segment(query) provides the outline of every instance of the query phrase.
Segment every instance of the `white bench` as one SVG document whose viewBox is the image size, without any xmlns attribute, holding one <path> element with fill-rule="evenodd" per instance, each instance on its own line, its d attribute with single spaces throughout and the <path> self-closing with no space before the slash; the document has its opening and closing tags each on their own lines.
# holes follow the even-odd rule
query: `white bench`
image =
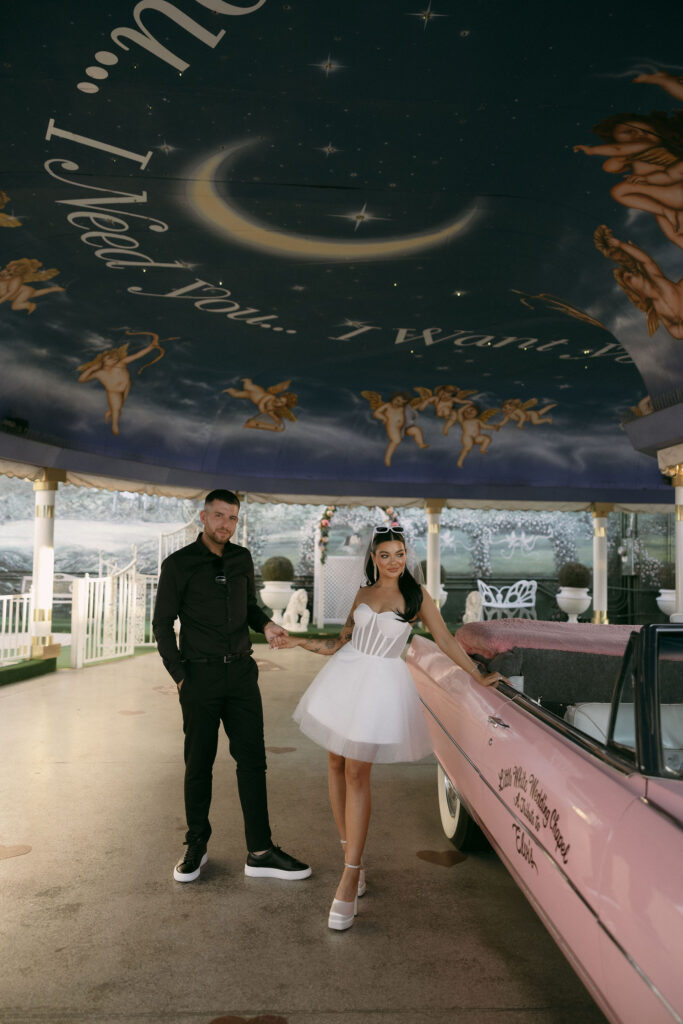
<svg viewBox="0 0 683 1024">
<path fill-rule="evenodd" d="M 480 595 L 483 615 L 485 619 L 507 617 L 536 618 L 535 603 L 537 587 L 537 581 L 523 579 L 507 586 L 497 587 L 488 584 L 477 578 L 477 586 Z"/>
</svg>

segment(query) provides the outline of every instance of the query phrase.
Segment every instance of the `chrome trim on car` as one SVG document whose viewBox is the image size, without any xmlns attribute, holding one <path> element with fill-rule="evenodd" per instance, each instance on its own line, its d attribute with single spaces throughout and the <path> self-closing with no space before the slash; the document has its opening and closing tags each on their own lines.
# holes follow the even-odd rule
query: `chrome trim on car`
<svg viewBox="0 0 683 1024">
<path fill-rule="evenodd" d="M 639 965 L 616 938 L 601 919 L 599 915 L 542 843 L 528 829 L 522 820 L 512 810 L 491 785 L 489 781 L 474 762 L 453 737 L 430 707 L 420 696 L 421 703 L 447 737 L 473 769 L 487 788 L 496 798 L 549 862 L 592 916 L 595 922 L 637 973 L 655 996 L 671 1015 L 675 1024 L 683 1024 L 683 1020 Z M 524 890 L 532 893 L 533 891 L 524 881 L 504 851 L 500 849 L 499 844 L 464 800 L 460 791 L 455 787 L 468 812 L 482 829 L 510 871 Z M 449 777 L 445 767 L 441 765 L 445 775 Z M 562 721 L 555 716 L 554 721 Z M 542 917 L 548 918 L 544 911 Z M 623 766 L 619 765 L 618 769 L 623 770 Z M 604 750 L 598 746 L 597 751 Z M 574 740 L 574 732 L 570 737 Z"/>
<path fill-rule="evenodd" d="M 683 824 L 679 818 L 677 818 L 651 798 L 647 796 L 640 797 L 640 799 L 643 804 L 649 807 L 654 811 L 659 814 L 680 830 L 683 831 Z"/>
</svg>

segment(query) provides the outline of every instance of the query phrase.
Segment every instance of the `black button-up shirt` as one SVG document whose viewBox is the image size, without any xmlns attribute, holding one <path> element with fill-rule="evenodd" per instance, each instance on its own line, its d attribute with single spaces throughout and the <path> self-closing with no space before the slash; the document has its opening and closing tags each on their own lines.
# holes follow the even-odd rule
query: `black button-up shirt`
<svg viewBox="0 0 683 1024">
<path fill-rule="evenodd" d="M 201 532 L 196 541 L 169 555 L 162 563 L 153 618 L 153 632 L 165 667 L 176 682 L 183 680 L 185 675 L 183 660 L 213 658 L 250 651 L 249 627 L 261 633 L 270 619 L 257 604 L 252 556 L 246 548 L 227 542 L 222 556 L 214 555 L 204 543 Z M 173 623 L 180 617 L 180 651 L 177 644 Z"/>
</svg>

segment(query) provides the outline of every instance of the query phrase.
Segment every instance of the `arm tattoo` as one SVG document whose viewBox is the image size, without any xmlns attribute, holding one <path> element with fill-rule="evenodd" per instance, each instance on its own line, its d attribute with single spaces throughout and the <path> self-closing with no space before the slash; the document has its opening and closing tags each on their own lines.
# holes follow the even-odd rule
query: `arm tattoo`
<svg viewBox="0 0 683 1024">
<path fill-rule="evenodd" d="M 302 645 L 306 650 L 323 655 L 331 655 L 335 653 L 343 646 L 351 640 L 352 632 L 352 619 L 350 615 L 340 634 L 337 638 L 319 639 L 314 639 L 306 640 Z"/>
</svg>

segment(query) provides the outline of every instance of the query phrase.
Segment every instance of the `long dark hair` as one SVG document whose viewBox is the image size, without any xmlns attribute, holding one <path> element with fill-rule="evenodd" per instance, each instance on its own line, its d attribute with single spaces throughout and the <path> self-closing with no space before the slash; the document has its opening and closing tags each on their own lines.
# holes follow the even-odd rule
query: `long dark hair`
<svg viewBox="0 0 683 1024">
<path fill-rule="evenodd" d="M 406 565 L 405 569 L 398 579 L 398 585 L 405 602 L 405 612 L 394 611 L 399 620 L 410 623 L 418 615 L 423 599 L 422 588 L 412 575 Z M 371 556 L 380 544 L 387 542 L 396 541 L 406 546 L 405 538 L 402 531 L 390 529 L 383 532 L 374 534 L 370 546 L 365 567 L 365 575 L 368 586 L 376 582 L 375 573 L 375 566 Z"/>
</svg>

